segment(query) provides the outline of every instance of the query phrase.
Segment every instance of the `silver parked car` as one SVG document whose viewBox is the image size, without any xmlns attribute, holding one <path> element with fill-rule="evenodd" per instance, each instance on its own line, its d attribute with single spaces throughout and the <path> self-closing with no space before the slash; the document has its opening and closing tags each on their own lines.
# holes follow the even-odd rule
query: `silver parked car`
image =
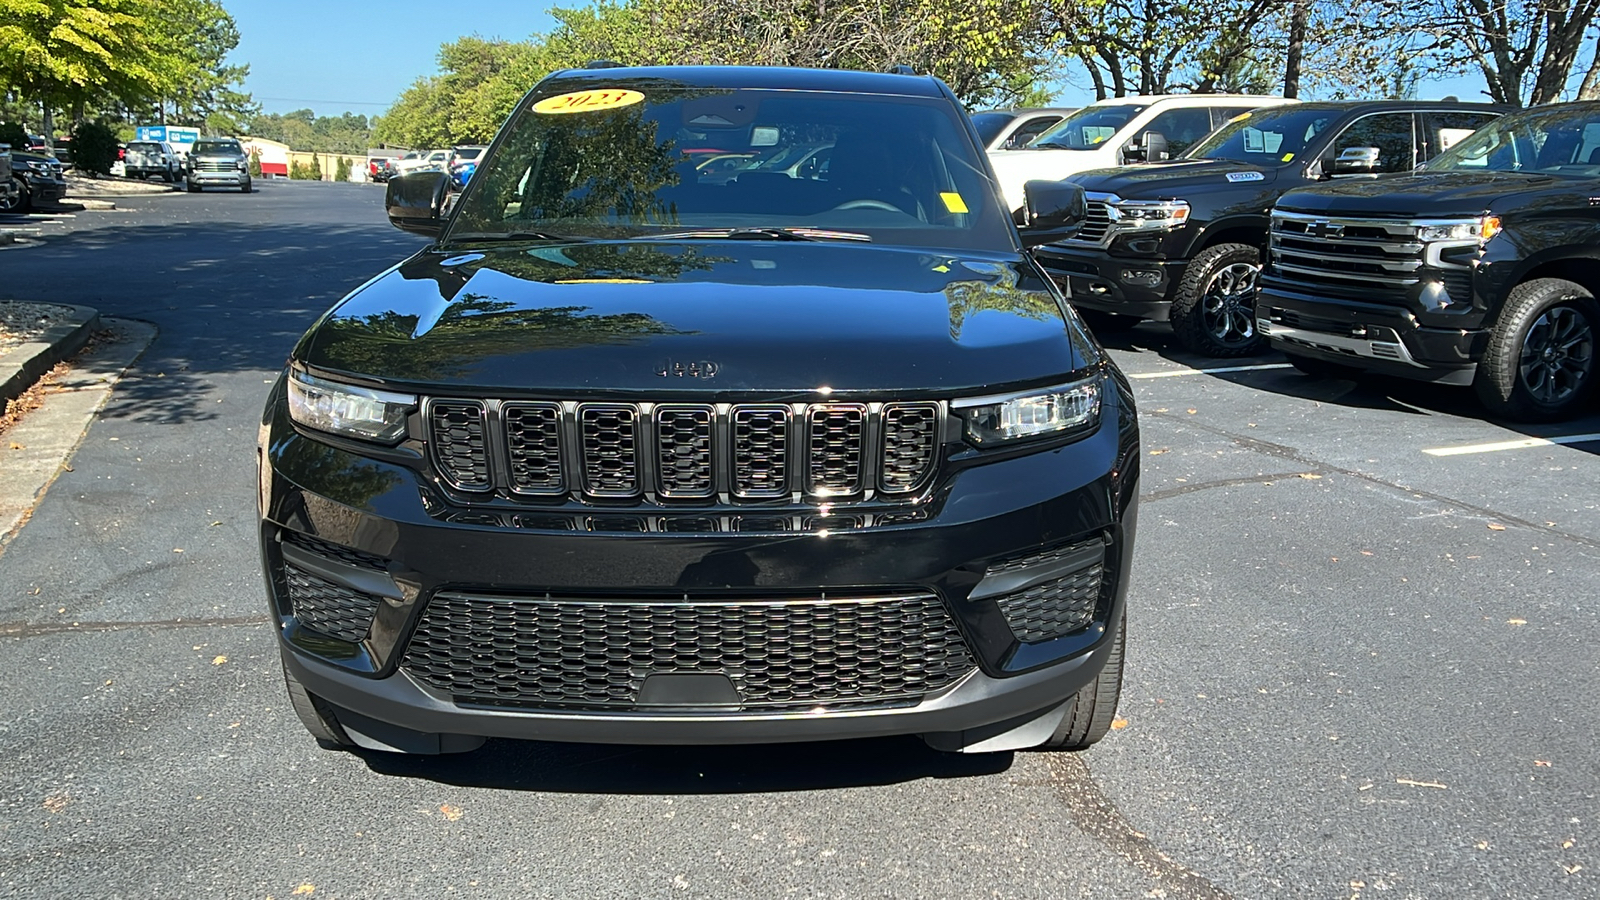
<svg viewBox="0 0 1600 900">
<path fill-rule="evenodd" d="M 127 177 L 145 179 L 155 175 L 169 183 L 177 181 L 183 174 L 183 160 L 169 143 L 150 141 L 132 141 L 127 143 L 124 158 L 125 173 Z"/>
<path fill-rule="evenodd" d="M 1064 118 L 1077 110 L 1073 108 L 1029 108 L 1027 109 L 989 110 L 970 114 L 972 121 L 984 143 L 984 150 L 1010 150 L 1024 147 Z"/>
</svg>

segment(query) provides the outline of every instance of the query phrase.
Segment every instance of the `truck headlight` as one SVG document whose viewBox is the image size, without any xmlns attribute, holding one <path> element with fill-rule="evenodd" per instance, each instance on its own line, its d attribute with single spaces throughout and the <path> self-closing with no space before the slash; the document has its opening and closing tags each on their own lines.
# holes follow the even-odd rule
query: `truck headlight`
<svg viewBox="0 0 1600 900">
<path fill-rule="evenodd" d="M 965 398 L 953 401 L 950 406 L 964 420 L 966 436 L 975 444 L 987 446 L 1015 440 L 1060 435 L 1076 431 L 1091 431 L 1098 423 L 1101 404 L 1101 378 L 1095 377 L 1047 389 L 1000 397 Z"/>
<path fill-rule="evenodd" d="M 1501 223 L 1498 216 L 1485 216 L 1476 219 L 1436 222 L 1416 227 L 1418 239 L 1424 242 L 1467 240 L 1476 239 L 1485 243 L 1499 231 Z"/>
<path fill-rule="evenodd" d="M 1178 228 L 1186 223 L 1191 211 L 1190 205 L 1185 201 L 1132 201 L 1124 200 L 1109 205 L 1115 213 L 1114 220 L 1115 227 L 1121 231 L 1163 231 Z"/>
<path fill-rule="evenodd" d="M 291 370 L 288 382 L 289 413 L 292 420 L 307 427 L 349 438 L 392 444 L 405 435 L 407 413 L 416 406 L 417 396 L 387 392 L 329 381 Z"/>
</svg>

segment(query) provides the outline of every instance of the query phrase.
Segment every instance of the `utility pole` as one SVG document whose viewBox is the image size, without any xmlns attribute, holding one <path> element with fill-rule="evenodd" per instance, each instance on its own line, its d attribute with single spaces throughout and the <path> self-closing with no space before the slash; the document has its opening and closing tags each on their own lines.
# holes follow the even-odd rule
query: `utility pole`
<svg viewBox="0 0 1600 900">
<path fill-rule="evenodd" d="M 1291 0 L 1290 11 L 1289 41 L 1287 49 L 1283 97 L 1296 100 L 1299 95 L 1300 80 L 1307 16 L 1307 0 Z"/>
</svg>

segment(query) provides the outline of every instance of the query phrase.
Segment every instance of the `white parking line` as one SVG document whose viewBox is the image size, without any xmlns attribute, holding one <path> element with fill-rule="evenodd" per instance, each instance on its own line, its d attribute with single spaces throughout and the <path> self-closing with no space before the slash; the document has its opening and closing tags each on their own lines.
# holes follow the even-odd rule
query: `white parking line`
<svg viewBox="0 0 1600 900">
<path fill-rule="evenodd" d="M 1504 451 L 1565 444 L 1600 442 L 1600 433 L 1558 436 L 1547 438 L 1528 438 L 1508 441 L 1425 449 L 1421 452 L 1429 455 L 1440 457 Z"/>
<path fill-rule="evenodd" d="M 1209 368 L 1202 369 L 1188 368 L 1170 371 L 1132 374 L 1127 376 L 1131 379 L 1147 379 L 1173 377 L 1201 374 L 1210 374 L 1290 368 L 1291 364 L 1287 363 Z"/>
</svg>

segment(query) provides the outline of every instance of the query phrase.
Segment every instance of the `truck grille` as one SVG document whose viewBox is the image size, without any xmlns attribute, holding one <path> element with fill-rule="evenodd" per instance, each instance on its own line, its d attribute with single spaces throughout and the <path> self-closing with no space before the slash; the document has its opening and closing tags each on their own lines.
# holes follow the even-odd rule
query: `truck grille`
<svg viewBox="0 0 1600 900">
<path fill-rule="evenodd" d="M 1379 298 L 1401 294 L 1421 280 L 1425 245 L 1417 240 L 1417 221 L 1369 219 L 1342 219 L 1275 211 L 1272 217 L 1270 240 L 1272 274 L 1278 281 L 1296 283 L 1309 290 L 1332 288 L 1339 292 L 1354 292 Z"/>
<path fill-rule="evenodd" d="M 563 497 L 575 494 L 596 499 L 708 500 L 723 494 L 741 501 L 784 499 L 798 492 L 815 497 L 863 498 L 873 491 L 885 495 L 908 495 L 925 487 L 936 469 L 943 417 L 941 403 L 731 404 L 522 402 L 431 399 L 425 413 L 430 460 L 443 483 L 472 494 L 502 493 L 510 497 Z"/>
<path fill-rule="evenodd" d="M 232 172 L 237 170 L 237 163 L 231 160 L 214 160 L 200 159 L 195 162 L 194 167 L 197 171 L 206 172 Z"/>
<path fill-rule="evenodd" d="M 1111 227 L 1111 203 L 1118 198 L 1108 194 L 1088 194 L 1086 202 L 1086 217 L 1084 223 L 1073 237 L 1059 243 L 1065 246 L 1084 245 L 1103 246 Z"/>
<path fill-rule="evenodd" d="M 635 708 L 645 679 L 652 674 L 722 674 L 738 691 L 740 710 L 772 711 L 914 704 L 925 695 L 949 687 L 974 668 L 973 660 L 945 605 L 933 594 L 837 599 L 821 596 L 776 600 L 601 601 L 547 596 L 505 597 L 442 592 L 433 596 L 410 642 L 403 664 L 413 676 L 465 703 L 535 708 L 617 710 Z"/>
</svg>

